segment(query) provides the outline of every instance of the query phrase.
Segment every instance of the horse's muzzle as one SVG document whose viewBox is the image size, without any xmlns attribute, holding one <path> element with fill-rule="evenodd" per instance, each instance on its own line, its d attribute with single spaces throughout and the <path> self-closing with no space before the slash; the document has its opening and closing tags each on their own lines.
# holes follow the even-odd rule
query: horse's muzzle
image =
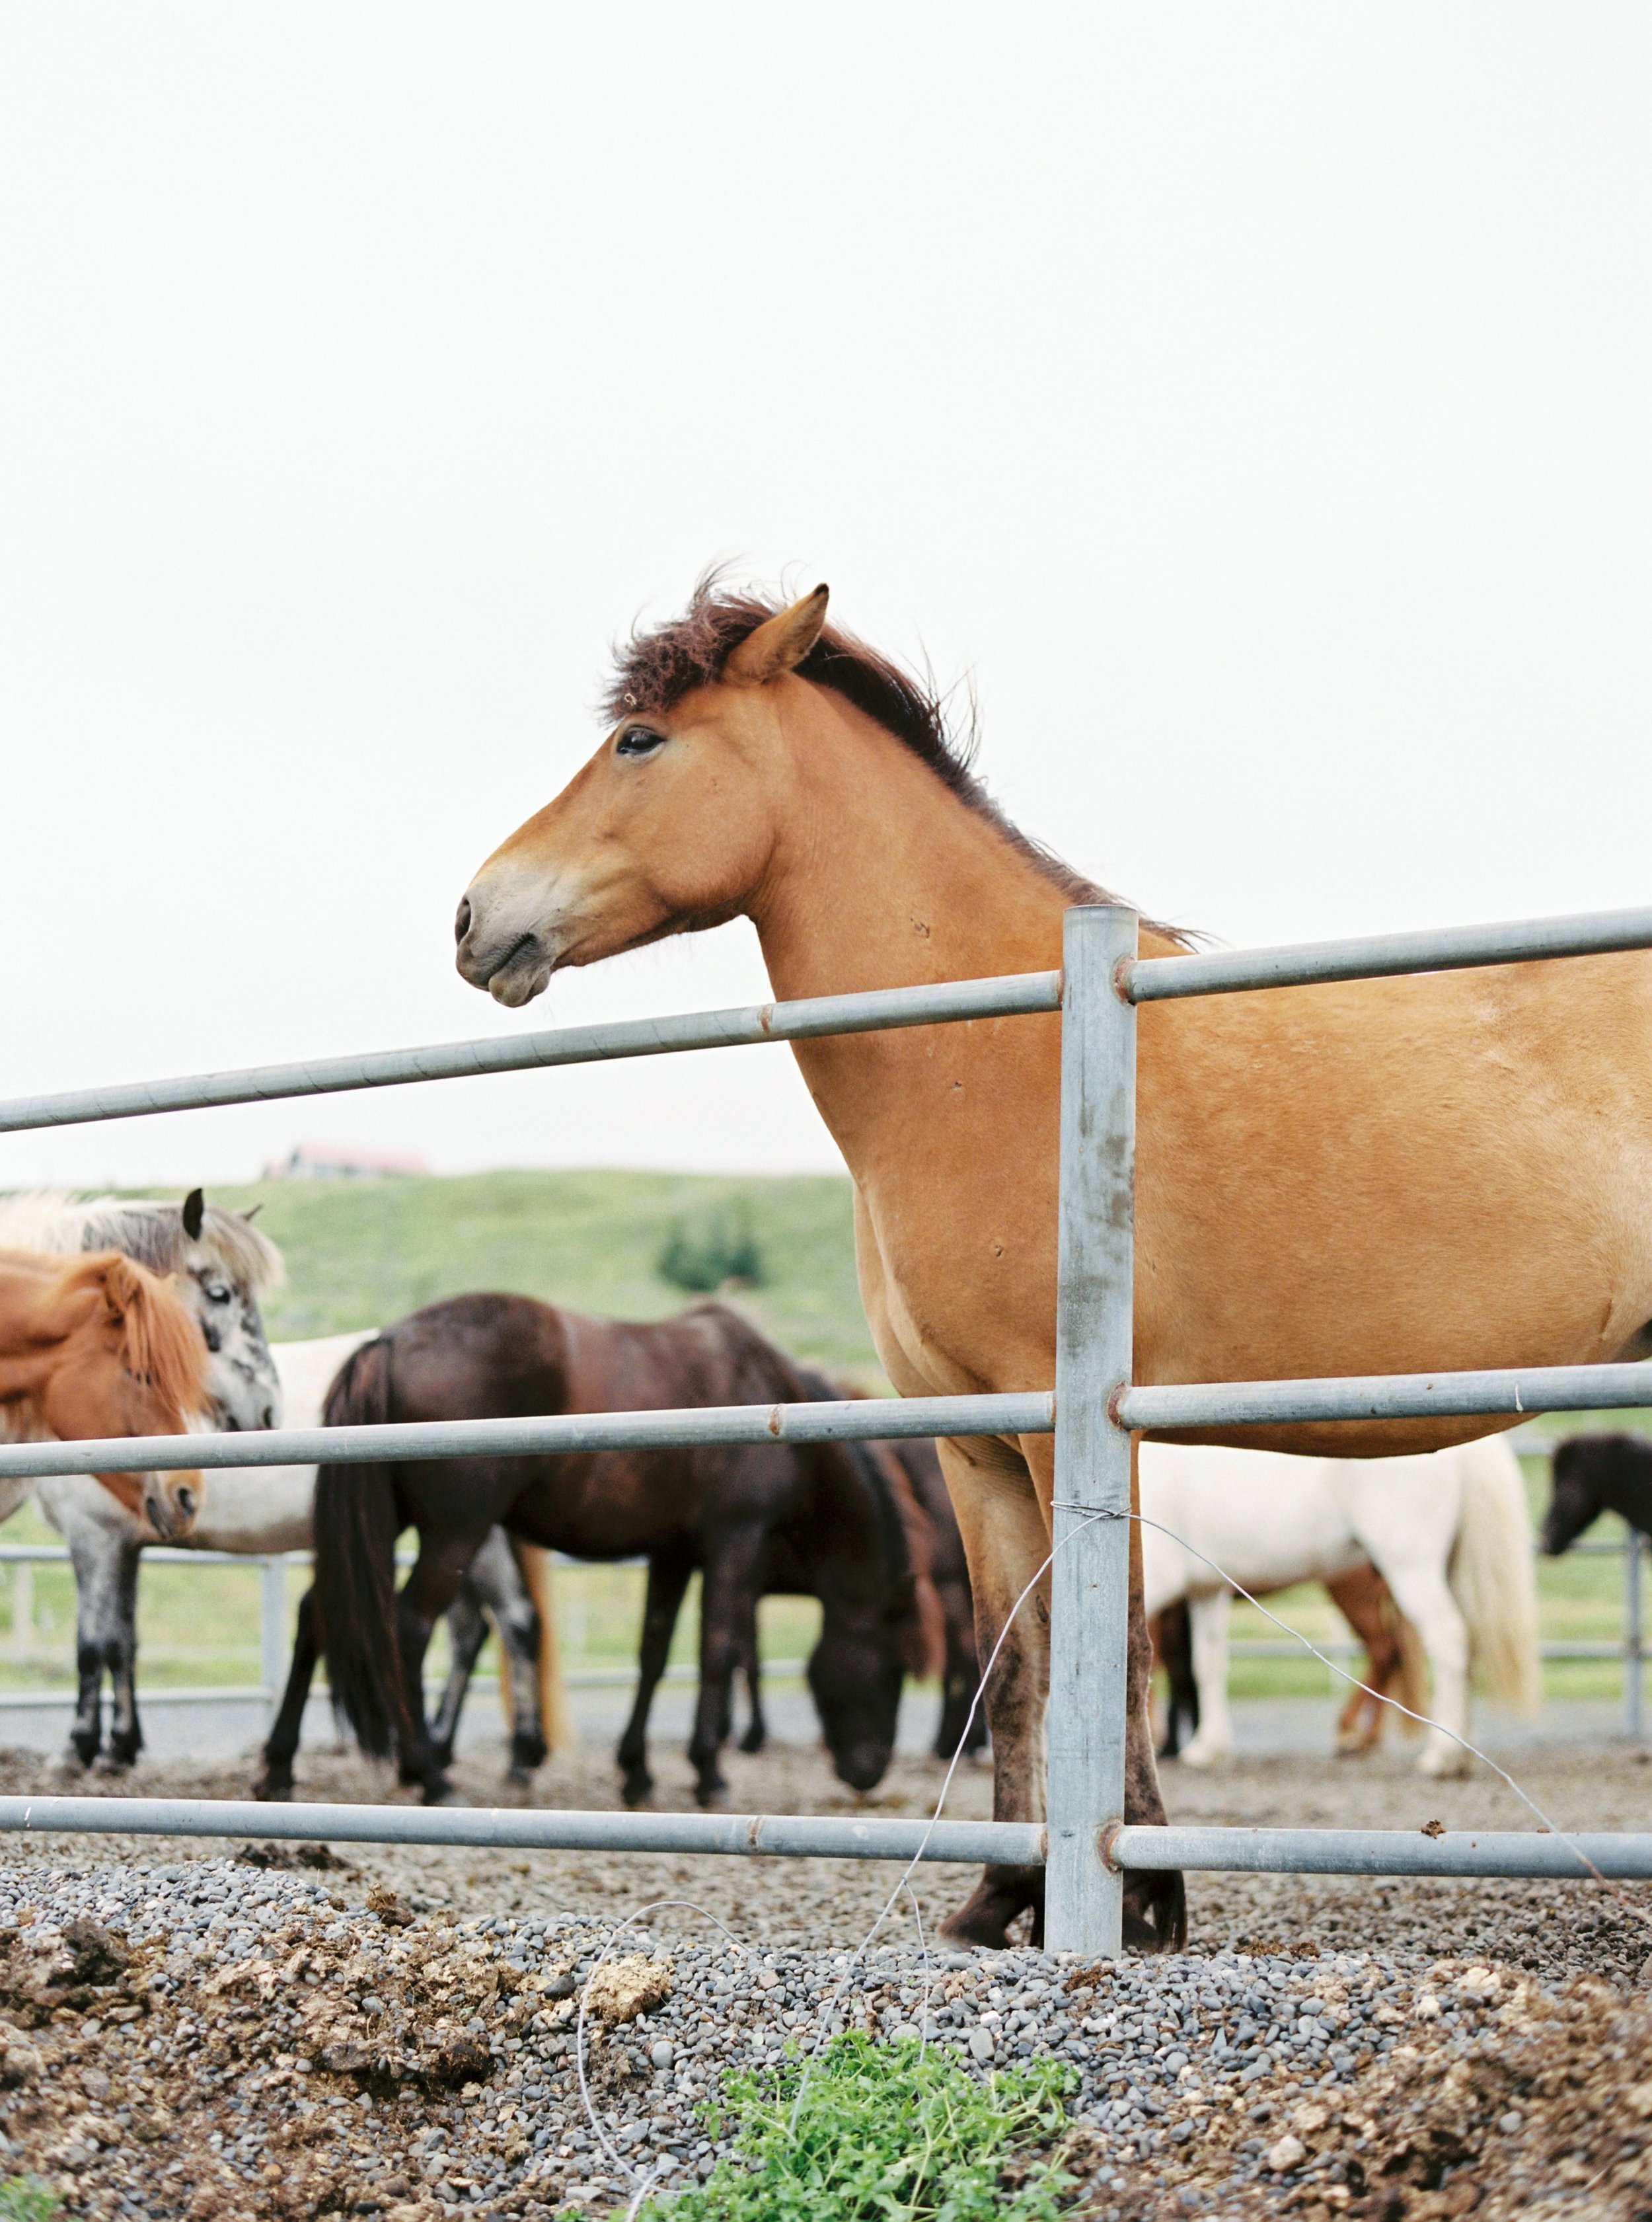
<svg viewBox="0 0 1652 2222">
<path fill-rule="evenodd" d="M 200 1509 L 203 1493 L 198 1472 L 180 1472 L 147 1477 L 144 1492 L 144 1511 L 149 1524 L 164 1541 L 175 1541 L 187 1535 L 192 1528 Z"/>
<path fill-rule="evenodd" d="M 841 1779 L 850 1787 L 862 1792 L 872 1790 L 881 1781 L 892 1757 L 892 1746 L 878 1741 L 865 1738 L 833 1754 L 835 1769 Z"/>
</svg>

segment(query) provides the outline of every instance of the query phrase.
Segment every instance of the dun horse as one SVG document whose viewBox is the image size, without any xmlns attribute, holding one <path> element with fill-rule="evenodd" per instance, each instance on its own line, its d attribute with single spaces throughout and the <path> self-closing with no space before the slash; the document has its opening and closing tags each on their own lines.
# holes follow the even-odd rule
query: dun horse
<svg viewBox="0 0 1652 2222">
<path fill-rule="evenodd" d="M 1652 958 L 1634 954 L 1164 1002 L 1144 1007 L 1139 1022 L 1135 1363 L 1137 1380 L 1156 1383 L 1580 1363 L 1652 1353 Z M 461 975 L 512 1008 L 541 995 L 555 971 L 742 915 L 754 920 L 776 996 L 801 997 L 1058 967 L 1067 907 L 1113 900 L 1010 826 L 972 775 L 931 695 L 873 650 L 827 626 L 823 587 L 783 610 L 702 587 L 686 616 L 631 643 L 610 689 L 611 731 L 571 783 L 484 863 L 457 911 Z M 862 1298 L 885 1371 L 902 1394 L 1047 1390 L 1054 1379 L 1061 1024 L 1049 1015 L 800 1041 L 798 1062 L 854 1177 Z M 1054 1450 L 1048 1437 L 948 1442 L 941 1453 L 967 1549 L 983 1654 L 1049 1549 Z M 999 1817 L 1029 1819 L 1042 1811 L 1048 1616 L 1020 1615 L 988 1698 Z M 1233 1430 L 1248 1446 L 1363 1458 L 1470 1440 L 1499 1423 L 1474 1419 Z M 1152 1749 L 1139 1552 L 1132 1553 L 1126 1815 L 1163 1819 Z M 1001 1944 L 1009 1919 L 1042 1901 L 1042 1870 L 992 1870 L 948 1926 L 955 1937 Z M 1169 1945 L 1186 1933 L 1180 1880 L 1133 1875 L 1127 1885 L 1126 1932 L 1132 1945 Z M 1050 643 L 1070 681 L 1072 728 L 1097 731 L 1082 640 Z M 1144 926 L 1144 954 L 1174 954 L 1177 935 Z M 1120 800 L 1128 797 L 1128 750 L 1113 744 Z"/>
<path fill-rule="evenodd" d="M 14 1442 L 185 1434 L 200 1428 L 205 1397 L 205 1351 L 187 1310 L 168 1285 L 119 1252 L 101 1252 L 72 1259 L 20 1252 L 0 1252 L 0 1440 Z M 186 1533 L 199 1507 L 200 1476 L 187 1471 L 160 1474 L 110 1472 L 96 1478 L 117 1503 L 169 1539 Z M 10 1512 L 34 1484 L 23 1479 L 0 1484 L 0 1516 Z"/>
</svg>

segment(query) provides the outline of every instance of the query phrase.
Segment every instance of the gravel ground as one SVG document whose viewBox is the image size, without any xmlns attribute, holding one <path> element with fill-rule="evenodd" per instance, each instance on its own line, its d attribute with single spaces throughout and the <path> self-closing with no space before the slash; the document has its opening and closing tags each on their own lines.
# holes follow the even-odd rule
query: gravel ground
<svg viewBox="0 0 1652 2222">
<path fill-rule="evenodd" d="M 0 2116 L 7 2169 L 42 2174 L 77 2213 L 235 2218 L 384 2212 L 392 2222 L 430 2222 L 444 2208 L 504 2217 L 623 2210 L 633 2180 L 592 2135 L 577 2099 L 571 2023 L 585 1974 L 618 1918 L 654 1897 L 689 1897 L 736 1933 L 676 1907 L 617 1941 L 625 1962 L 591 2019 L 590 2076 L 606 2133 L 624 2162 L 680 2183 L 713 2161 L 698 2110 L 724 2066 L 764 2061 L 845 2024 L 893 2036 L 924 2027 L 979 2074 L 1047 2051 L 1071 2063 L 1079 2211 L 1100 2216 L 1349 2213 L 1397 2222 L 1466 2213 L 1647 2215 L 1652 2195 L 1652 2005 L 1638 1981 L 1652 1946 L 1652 1898 L 1572 1886 L 1192 1879 L 1192 1937 L 1200 1956 L 1090 1968 L 1033 1953 L 920 1955 L 908 1912 L 863 1955 L 856 1950 L 898 1870 L 851 1864 L 347 1849 L 311 1868 L 202 1856 L 130 1839 L 8 1840 L 0 1866 Z M 1531 1817 L 1496 1779 L 1419 1783 L 1398 1752 L 1369 1763 L 1249 1762 L 1216 1777 L 1167 1770 L 1173 1817 L 1332 1825 L 1519 1825 Z M 1619 1746 L 1523 1754 L 1522 1780 L 1562 1827 L 1639 1827 L 1649 1777 Z M 810 1752 L 730 1760 L 731 1807 L 837 1811 L 852 1805 Z M 596 1754 L 544 1772 L 534 1796 L 543 1803 L 612 1804 L 612 1773 Z M 310 1796 L 384 1796 L 385 1779 L 356 1761 L 319 1753 L 305 1761 Z M 114 1792 L 239 1794 L 245 1778 L 143 1767 Z M 932 1802 L 938 1769 L 898 1761 L 876 1805 L 897 1811 Z M 38 1761 L 0 1761 L 0 1792 L 62 1787 Z M 918 1882 L 928 1923 L 961 1894 L 955 1872 L 931 1867 Z M 460 1783 L 477 1803 L 498 1798 L 491 1767 L 472 1763 Z M 953 1810 L 985 1811 L 986 1778 L 970 1773 Z M 661 1804 L 682 1803 L 678 1767 L 662 1764 Z"/>
</svg>

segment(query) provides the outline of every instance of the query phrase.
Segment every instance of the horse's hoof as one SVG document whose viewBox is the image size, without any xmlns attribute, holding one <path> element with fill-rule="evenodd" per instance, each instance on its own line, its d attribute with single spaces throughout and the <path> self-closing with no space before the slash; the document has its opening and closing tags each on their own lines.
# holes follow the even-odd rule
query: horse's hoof
<svg viewBox="0 0 1652 2222">
<path fill-rule="evenodd" d="M 284 1782 L 272 1779 L 267 1777 L 261 1777 L 253 1783 L 252 1792 L 253 1798 L 260 1802 L 292 1802 L 295 1786 L 291 1778 Z"/>
<path fill-rule="evenodd" d="M 1009 1924 L 1030 1908 L 1034 1913 L 1035 1937 L 1042 1931 L 1043 1872 L 1042 1868 L 997 1866 L 987 1867 L 968 1901 L 940 1924 L 940 1933 L 950 1940 L 979 1949 L 1006 1949 Z"/>
<path fill-rule="evenodd" d="M 754 1729 L 748 1729 L 740 1741 L 739 1748 L 743 1754 L 755 1755 L 765 1748 L 766 1733 Z"/>
<path fill-rule="evenodd" d="M 514 1786 L 523 1787 L 529 1786 L 532 1780 L 532 1770 L 520 1764 L 514 1763 L 507 1768 L 504 1779 L 507 1783 Z"/>
<path fill-rule="evenodd" d="M 112 1777 L 122 1775 L 130 1771 L 135 1757 L 113 1749 L 98 1755 L 92 1764 L 92 1771 L 101 1775 Z"/>
<path fill-rule="evenodd" d="M 422 1786 L 421 1803 L 429 1807 L 454 1806 L 462 1808 L 470 1802 L 444 1777 L 437 1775 L 424 1780 Z"/>
<path fill-rule="evenodd" d="M 715 1782 L 697 1784 L 695 1793 L 695 1802 L 702 1810 L 711 1810 L 719 1806 L 727 1792 L 728 1784 L 720 1779 Z"/>
<path fill-rule="evenodd" d="M 1123 1917 L 1123 1942 L 1124 1949 L 1146 1955 L 1182 1951 L 1186 1943 L 1186 1911 L 1185 1881 L 1180 1872 L 1127 1871 L 1124 1880 Z"/>
</svg>

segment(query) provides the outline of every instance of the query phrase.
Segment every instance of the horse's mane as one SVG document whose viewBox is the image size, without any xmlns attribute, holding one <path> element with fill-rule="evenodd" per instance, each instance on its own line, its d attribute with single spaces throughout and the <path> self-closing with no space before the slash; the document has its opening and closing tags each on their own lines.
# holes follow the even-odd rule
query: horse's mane
<svg viewBox="0 0 1652 2222">
<path fill-rule="evenodd" d="M 122 1250 L 107 1250 L 84 1255 L 66 1266 L 55 1293 L 69 1297 L 84 1290 L 97 1290 L 121 1318 L 120 1351 L 122 1365 L 135 1378 L 147 1383 L 182 1422 L 200 1410 L 203 1399 L 207 1351 L 194 1319 L 165 1282 Z"/>
<path fill-rule="evenodd" d="M 828 625 L 797 668 L 798 675 L 838 694 L 879 725 L 930 769 L 947 789 L 992 825 L 1005 841 L 1074 904 L 1117 904 L 1123 900 L 1095 884 L 1006 819 L 973 768 L 979 738 L 973 714 L 967 732 L 955 734 L 948 725 L 946 700 L 929 675 L 921 679 L 848 632 Z M 698 581 L 685 614 L 646 631 L 635 631 L 616 650 L 614 673 L 600 706 L 614 721 L 633 712 L 665 714 L 696 688 L 716 681 L 732 650 L 785 605 L 755 595 L 725 591 L 716 572 L 707 572 Z M 1173 928 L 1143 920 L 1179 942 L 1184 938 Z"/>
<path fill-rule="evenodd" d="M 940 1602 L 929 1574 L 930 1528 L 898 1461 L 876 1442 L 852 1440 L 821 1447 L 839 1453 L 871 1502 L 885 1565 L 894 1584 L 910 1582 L 914 1616 L 907 1647 L 909 1671 L 923 1679 L 941 1673 L 945 1654 L 944 1623 Z M 862 1396 L 860 1390 L 835 1382 L 805 1365 L 797 1365 L 793 1370 L 806 1402 L 830 1402 Z"/>
<path fill-rule="evenodd" d="M 184 1226 L 181 1206 L 158 1201 L 111 1196 L 78 1197 L 66 1191 L 36 1190 L 0 1198 L 0 1246 L 59 1253 L 116 1248 L 163 1277 L 200 1263 L 217 1266 L 240 1288 L 255 1294 L 279 1285 L 285 1274 L 281 1253 L 273 1243 L 241 1214 L 206 1205 L 198 1238 L 192 1240 Z"/>
</svg>

